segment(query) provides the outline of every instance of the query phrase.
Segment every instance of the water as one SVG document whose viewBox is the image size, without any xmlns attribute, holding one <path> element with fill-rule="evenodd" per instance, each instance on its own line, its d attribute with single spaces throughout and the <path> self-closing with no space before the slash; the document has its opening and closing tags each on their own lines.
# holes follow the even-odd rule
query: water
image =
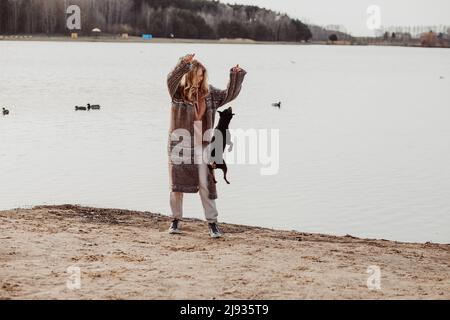
<svg viewBox="0 0 450 320">
<path fill-rule="evenodd" d="M 248 72 L 241 95 L 232 105 L 236 113 L 231 128 L 280 129 L 280 170 L 275 176 L 260 175 L 261 164 L 229 165 L 230 186 L 225 184 L 219 172 L 218 205 L 221 221 L 301 231 L 412 241 L 450 242 L 450 105 L 448 95 L 450 76 L 450 51 L 442 49 L 363 47 L 263 45 L 74 43 L 46 42 L 5 42 L 0 42 L 0 105 L 11 108 L 11 116 L 0 118 L 0 209 L 46 204 L 69 203 L 103 207 L 115 207 L 170 214 L 166 147 L 170 103 L 165 83 L 167 74 L 182 54 L 193 52 L 208 67 L 211 85 L 226 88 L 229 68 L 238 63 Z M 203 213 L 198 194 L 187 194 L 184 203 L 185 216 L 203 218 Z M 73 112 L 73 106 L 89 103 L 104 106 L 101 112 Z M 271 102 L 283 101 L 281 110 L 271 107 Z"/>
</svg>

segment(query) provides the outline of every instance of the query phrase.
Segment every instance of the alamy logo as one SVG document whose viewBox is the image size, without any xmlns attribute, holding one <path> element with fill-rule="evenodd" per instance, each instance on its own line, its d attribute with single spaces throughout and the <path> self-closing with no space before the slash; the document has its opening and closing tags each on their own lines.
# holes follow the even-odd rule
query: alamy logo
<svg viewBox="0 0 450 320">
<path fill-rule="evenodd" d="M 81 10 L 79 6 L 75 5 L 69 5 L 71 6 L 67 7 L 66 13 L 68 16 L 67 15 L 66 25 L 69 30 L 81 30 Z"/>
<path fill-rule="evenodd" d="M 381 270 L 379 266 L 374 265 L 368 267 L 366 272 L 370 275 L 367 280 L 367 288 L 370 290 L 381 290 Z"/>
<path fill-rule="evenodd" d="M 210 145 L 201 152 L 202 141 L 197 141 L 197 136 L 192 137 L 187 129 L 179 128 L 172 131 L 170 138 L 172 144 L 172 148 L 170 152 L 170 157 L 173 164 L 191 164 L 193 158 L 194 164 L 197 164 L 197 157 L 193 157 L 193 154 L 202 152 L 202 160 L 207 163 L 214 163 L 221 164 L 225 159 L 227 164 L 259 164 L 262 166 L 260 170 L 261 175 L 273 175 L 278 174 L 280 163 L 279 129 L 244 129 L 228 130 L 229 137 L 222 137 L 222 133 L 219 130 L 211 129 L 206 130 L 203 136 L 203 141 L 211 141 L 212 134 L 214 133 L 215 141 L 214 145 Z M 223 141 L 230 146 L 227 153 L 222 153 Z M 216 156 L 211 156 L 213 149 Z M 235 137 L 231 142 L 231 136 Z M 191 142 L 194 138 L 194 143 Z"/>
<path fill-rule="evenodd" d="M 366 22 L 367 28 L 371 30 L 376 30 L 380 29 L 381 25 L 381 10 L 379 6 L 377 5 L 372 5 L 368 7 L 366 12 L 369 16 Z"/>
<path fill-rule="evenodd" d="M 66 287 L 70 290 L 77 290 L 81 289 L 81 271 L 80 267 L 73 266 L 69 266 L 66 270 L 69 276 L 68 277 L 66 283 Z"/>
</svg>

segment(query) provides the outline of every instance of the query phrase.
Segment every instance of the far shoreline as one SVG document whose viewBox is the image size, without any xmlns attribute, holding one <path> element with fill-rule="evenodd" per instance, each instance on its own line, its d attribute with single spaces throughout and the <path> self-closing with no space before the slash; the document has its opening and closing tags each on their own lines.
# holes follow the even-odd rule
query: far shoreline
<svg viewBox="0 0 450 320">
<path fill-rule="evenodd" d="M 108 35 L 102 36 L 80 36 L 74 40 L 68 36 L 48 36 L 40 35 L 36 36 L 24 35 L 14 35 L 4 36 L 0 35 L 0 41 L 38 41 L 73 42 L 102 42 L 125 43 L 167 43 L 172 44 L 187 43 L 191 44 L 195 43 L 206 44 L 270 44 L 274 45 L 278 44 L 283 45 L 302 45 L 313 44 L 311 43 L 289 42 L 257 41 L 248 39 L 198 39 L 176 38 L 161 38 L 143 39 L 142 37 L 130 36 L 127 38 L 123 38 L 119 36 L 112 36 Z"/>
<path fill-rule="evenodd" d="M 132 36 L 125 38 L 118 36 L 106 35 L 102 36 L 83 36 L 73 39 L 68 36 L 53 36 L 39 35 L 35 36 L 27 35 L 0 35 L 0 41 L 14 41 L 47 42 L 89 42 L 93 43 L 97 42 L 104 43 L 141 43 L 176 44 L 240 44 L 269 45 L 291 45 L 308 46 L 313 45 L 336 46 L 369 46 L 392 47 L 423 48 L 438 48 L 447 49 L 450 47 L 438 46 L 423 46 L 419 44 L 408 43 L 410 44 L 400 43 L 396 44 L 392 43 L 353 43 L 345 40 L 332 43 L 325 41 L 294 42 L 278 41 L 259 41 L 248 39 L 239 38 L 235 39 L 197 39 L 175 38 L 161 38 L 143 39 L 142 37 Z"/>
</svg>

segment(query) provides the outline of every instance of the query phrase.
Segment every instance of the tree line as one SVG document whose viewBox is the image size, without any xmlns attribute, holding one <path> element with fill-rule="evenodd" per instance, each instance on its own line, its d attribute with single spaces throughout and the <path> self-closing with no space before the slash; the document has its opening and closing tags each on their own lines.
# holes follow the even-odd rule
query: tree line
<svg viewBox="0 0 450 320">
<path fill-rule="evenodd" d="M 67 34 L 66 20 L 67 16 L 66 11 L 67 6 L 76 5 L 80 6 L 82 28 L 80 34 L 89 34 L 93 28 L 99 28 L 105 33 L 113 34 L 122 33 L 128 33 L 132 35 L 151 34 L 156 37 L 167 37 L 208 39 L 231 38 L 245 38 L 262 41 L 308 41 L 312 36 L 310 29 L 298 19 L 292 19 L 287 15 L 254 6 L 225 4 L 218 1 L 196 0 L 0 0 L 0 34 L 37 34 L 58 35 Z"/>
</svg>

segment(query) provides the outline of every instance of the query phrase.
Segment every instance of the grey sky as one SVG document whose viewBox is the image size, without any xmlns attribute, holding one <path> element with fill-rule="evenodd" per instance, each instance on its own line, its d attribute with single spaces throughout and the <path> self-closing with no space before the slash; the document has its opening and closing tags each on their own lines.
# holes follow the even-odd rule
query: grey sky
<svg viewBox="0 0 450 320">
<path fill-rule="evenodd" d="M 221 2 L 254 5 L 286 13 L 293 18 L 299 18 L 303 21 L 321 25 L 329 25 L 333 24 L 345 26 L 353 35 L 373 35 L 373 32 L 366 27 L 366 22 L 368 18 L 366 11 L 370 5 L 378 5 L 381 10 L 381 22 L 383 26 L 407 26 L 424 25 L 429 26 L 450 25 L 450 0 L 221 0 Z"/>
</svg>

